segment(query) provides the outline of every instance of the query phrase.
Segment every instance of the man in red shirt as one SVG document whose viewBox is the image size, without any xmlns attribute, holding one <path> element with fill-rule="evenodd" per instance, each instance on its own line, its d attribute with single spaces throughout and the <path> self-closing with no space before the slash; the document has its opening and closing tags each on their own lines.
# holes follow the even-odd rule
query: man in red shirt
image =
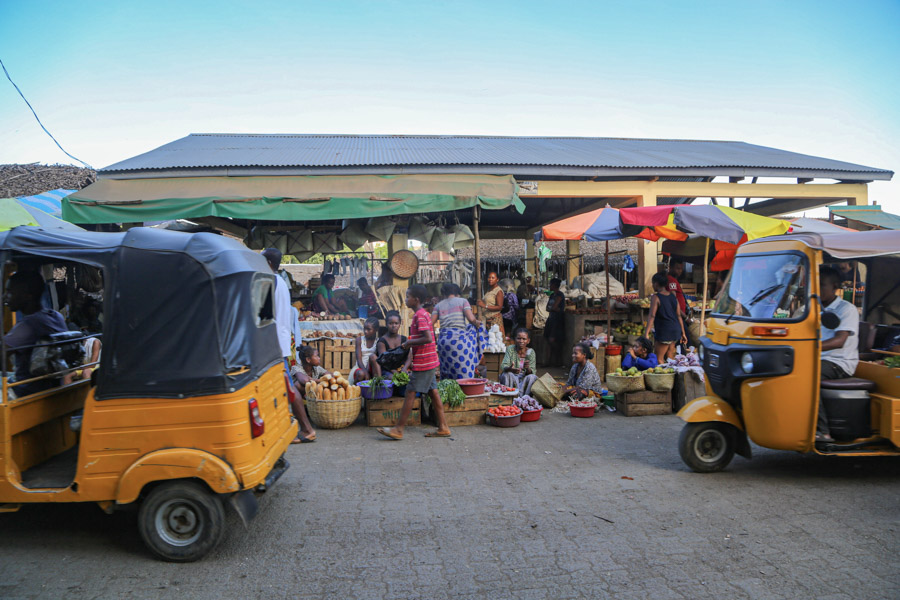
<svg viewBox="0 0 900 600">
<path fill-rule="evenodd" d="M 394 440 L 402 440 L 404 428 L 411 413 L 417 393 L 428 394 L 436 417 L 438 426 L 434 432 L 425 433 L 426 437 L 449 437 L 451 433 L 446 421 L 442 403 L 436 385 L 436 378 L 439 371 L 439 362 L 431 316 L 423 307 L 428 297 L 427 289 L 421 285 L 413 285 L 406 291 L 406 305 L 415 312 L 407 341 L 401 345 L 405 348 L 411 348 L 412 358 L 410 369 L 410 380 L 406 388 L 406 395 L 396 425 L 390 428 L 377 428 L 378 432 Z"/>
<path fill-rule="evenodd" d="M 668 274 L 668 287 L 669 291 L 675 294 L 682 317 L 686 322 L 690 322 L 690 316 L 687 311 L 687 304 L 682 289 L 678 280 L 682 275 L 684 271 L 684 265 L 682 259 L 672 258 Z"/>
</svg>

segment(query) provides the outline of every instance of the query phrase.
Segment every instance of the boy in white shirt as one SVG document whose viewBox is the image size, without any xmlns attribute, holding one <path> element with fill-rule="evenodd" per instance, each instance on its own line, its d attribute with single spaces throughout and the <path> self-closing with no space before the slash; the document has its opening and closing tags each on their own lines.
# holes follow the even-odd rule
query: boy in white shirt
<svg viewBox="0 0 900 600">
<path fill-rule="evenodd" d="M 854 305 L 837 296 L 841 281 L 841 276 L 835 268 L 823 265 L 819 271 L 820 300 L 824 311 L 835 313 L 840 319 L 840 323 L 834 331 L 823 325 L 821 329 L 822 350 L 821 355 L 821 379 L 840 379 L 852 377 L 859 361 L 858 346 L 859 313 Z M 829 429 L 827 415 L 820 398 L 817 426 L 816 442 L 833 442 Z"/>
</svg>

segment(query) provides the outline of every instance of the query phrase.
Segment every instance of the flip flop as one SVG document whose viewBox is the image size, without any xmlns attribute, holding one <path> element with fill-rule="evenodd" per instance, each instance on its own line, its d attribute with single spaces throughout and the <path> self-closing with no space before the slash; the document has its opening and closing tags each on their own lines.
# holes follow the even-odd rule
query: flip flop
<svg viewBox="0 0 900 600">
<path fill-rule="evenodd" d="M 297 435 L 299 436 L 293 440 L 292 440 L 291 444 L 312 443 L 316 441 L 316 436 L 314 435 L 307 437 L 301 435 Z"/>
<path fill-rule="evenodd" d="M 387 428 L 380 427 L 375 430 L 379 433 L 393 440 L 399 441 L 403 439 L 403 434 L 398 435 L 393 432 Z"/>
<path fill-rule="evenodd" d="M 442 433 L 436 430 L 431 432 L 424 434 L 425 437 L 434 438 L 447 438 L 452 436 L 452 432 Z"/>
</svg>

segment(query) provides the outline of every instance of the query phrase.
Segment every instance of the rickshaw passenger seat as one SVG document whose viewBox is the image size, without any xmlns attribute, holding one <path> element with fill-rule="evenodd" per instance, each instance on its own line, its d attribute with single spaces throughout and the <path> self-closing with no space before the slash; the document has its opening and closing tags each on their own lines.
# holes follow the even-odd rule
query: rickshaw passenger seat
<svg viewBox="0 0 900 600">
<path fill-rule="evenodd" d="M 856 391 L 873 391 L 877 388 L 875 382 L 869 380 L 858 378 L 846 378 L 842 379 L 821 380 L 821 389 Z"/>
</svg>

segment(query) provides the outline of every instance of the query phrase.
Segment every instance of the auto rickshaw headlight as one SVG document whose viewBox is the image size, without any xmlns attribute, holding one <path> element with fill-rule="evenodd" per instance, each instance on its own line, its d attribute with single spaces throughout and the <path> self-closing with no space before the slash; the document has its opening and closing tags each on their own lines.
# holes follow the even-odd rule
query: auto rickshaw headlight
<svg viewBox="0 0 900 600">
<path fill-rule="evenodd" d="M 741 357 L 741 367 L 744 372 L 748 374 L 752 373 L 754 367 L 753 358 L 749 352 L 744 352 Z"/>
</svg>

